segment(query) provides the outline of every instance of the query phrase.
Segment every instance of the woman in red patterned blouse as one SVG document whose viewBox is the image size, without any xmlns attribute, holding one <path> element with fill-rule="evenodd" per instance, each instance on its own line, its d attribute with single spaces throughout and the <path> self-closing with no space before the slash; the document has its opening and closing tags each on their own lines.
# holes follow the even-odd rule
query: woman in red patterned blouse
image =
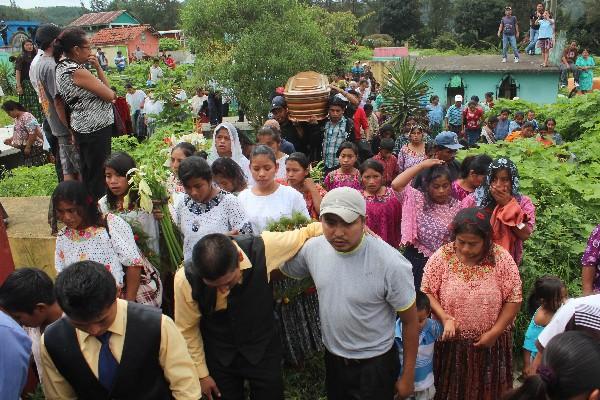
<svg viewBox="0 0 600 400">
<path fill-rule="evenodd" d="M 441 341 L 436 343 L 434 357 L 434 372 L 436 379 L 436 399 L 464 400 L 499 399 L 504 392 L 512 387 L 512 326 L 522 301 L 521 281 L 517 266 L 509 252 L 492 242 L 492 229 L 487 211 L 477 208 L 466 208 L 457 213 L 452 225 L 454 241 L 443 246 L 430 257 L 425 268 L 421 289 L 429 297 L 434 315 L 445 325 Z"/>
</svg>

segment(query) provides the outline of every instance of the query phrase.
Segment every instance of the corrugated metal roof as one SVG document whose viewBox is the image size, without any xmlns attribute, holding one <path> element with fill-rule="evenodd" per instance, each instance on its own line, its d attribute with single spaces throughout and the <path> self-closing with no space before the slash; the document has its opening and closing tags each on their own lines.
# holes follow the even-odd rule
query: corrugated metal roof
<svg viewBox="0 0 600 400">
<path fill-rule="evenodd" d="M 113 11 L 93 13 L 88 13 L 81 16 L 69 24 L 69 26 L 84 26 L 103 25 L 111 23 L 113 21 L 126 11 L 124 10 L 119 10 L 117 11 Z"/>
</svg>

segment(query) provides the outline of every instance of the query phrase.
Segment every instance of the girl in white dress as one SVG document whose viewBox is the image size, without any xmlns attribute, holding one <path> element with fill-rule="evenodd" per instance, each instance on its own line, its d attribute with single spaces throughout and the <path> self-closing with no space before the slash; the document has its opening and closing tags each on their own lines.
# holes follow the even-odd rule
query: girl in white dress
<svg viewBox="0 0 600 400">
<path fill-rule="evenodd" d="M 72 263 L 85 260 L 91 260 L 103 264 L 112 274 L 121 290 L 120 297 L 127 300 L 158 306 L 162 295 L 160 281 L 155 279 L 149 279 L 149 284 L 143 285 L 142 273 L 145 269 L 143 258 L 138 249 L 131 228 L 125 220 L 115 214 L 109 213 L 105 216 L 102 215 L 97 204 L 87 190 L 82 182 L 76 181 L 64 181 L 58 185 L 53 194 L 52 199 L 53 210 L 57 218 L 66 225 L 57 235 L 55 257 L 55 267 L 58 273 Z"/>
<path fill-rule="evenodd" d="M 257 143 L 265 145 L 271 148 L 275 155 L 277 161 L 278 167 L 277 173 L 275 177 L 277 179 L 286 180 L 286 161 L 289 156 L 285 153 L 280 150 L 281 142 L 281 138 L 280 134 L 268 127 L 262 127 L 257 133 Z"/>
<path fill-rule="evenodd" d="M 252 224 L 253 233 L 261 234 L 270 222 L 278 221 L 283 216 L 291 217 L 296 212 L 303 214 L 306 218 L 310 219 L 303 196 L 293 188 L 279 184 L 274 180 L 278 170 L 276 157 L 272 149 L 264 145 L 259 145 L 251 153 L 250 168 L 255 184 L 252 188 L 246 189 L 240 193 L 238 197 L 246 212 Z"/>
<path fill-rule="evenodd" d="M 217 233 L 248 234 L 253 232 L 245 212 L 237 197 L 213 185 L 213 179 L 211 168 L 203 158 L 196 156 L 191 156 L 182 161 L 179 167 L 178 175 L 185 189 L 185 195 L 175 197 L 172 213 L 174 221 L 184 236 L 184 244 L 183 248 L 184 262 L 191 260 L 194 245 L 203 237 L 208 234 Z"/>
</svg>

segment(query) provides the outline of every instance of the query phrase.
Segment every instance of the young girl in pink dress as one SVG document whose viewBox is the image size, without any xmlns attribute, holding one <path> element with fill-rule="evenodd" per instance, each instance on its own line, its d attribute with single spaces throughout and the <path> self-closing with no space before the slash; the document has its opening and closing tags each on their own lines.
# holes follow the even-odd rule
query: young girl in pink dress
<svg viewBox="0 0 600 400">
<path fill-rule="evenodd" d="M 368 227 L 385 241 L 393 247 L 398 248 L 401 240 L 401 229 L 402 207 L 398 194 L 392 189 L 383 185 L 384 166 L 381 163 L 372 159 L 364 161 L 360 168 L 361 178 L 364 189 L 362 193 L 366 201 L 366 206 L 367 214 L 366 223 Z"/>
<path fill-rule="evenodd" d="M 474 156 L 468 156 L 462 161 L 460 169 L 460 177 L 452 183 L 452 194 L 458 201 L 462 200 L 477 189 L 483 182 L 487 174 L 489 165 L 493 162 L 492 158 L 485 154 Z"/>
<path fill-rule="evenodd" d="M 324 181 L 324 186 L 327 191 L 340 187 L 350 187 L 360 191 L 362 189 L 360 181 L 360 175 L 358 170 L 355 166 L 358 159 L 358 147 L 353 143 L 345 141 L 341 144 L 337 154 L 339 160 L 340 166 L 339 168 L 328 173 Z"/>
</svg>

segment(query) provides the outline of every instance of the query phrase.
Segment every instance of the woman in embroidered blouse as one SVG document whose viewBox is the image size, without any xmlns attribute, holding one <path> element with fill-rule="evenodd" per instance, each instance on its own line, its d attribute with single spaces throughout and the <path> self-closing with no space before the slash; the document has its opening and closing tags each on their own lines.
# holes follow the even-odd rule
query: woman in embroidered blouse
<svg viewBox="0 0 600 400">
<path fill-rule="evenodd" d="M 459 178 L 452 183 L 452 193 L 454 197 L 460 201 L 475 191 L 475 189 L 482 185 L 488 173 L 488 167 L 493 162 L 492 158 L 485 154 L 482 155 L 470 156 L 465 157 L 461 164 Z"/>
<path fill-rule="evenodd" d="M 133 231 L 139 228 L 147 239 L 144 247 L 140 247 L 138 238 L 138 248 L 142 257 L 142 266 L 140 278 L 140 288 L 144 287 L 143 292 L 152 293 L 152 288 L 156 288 L 152 297 L 147 299 L 155 306 L 160 306 L 162 301 L 162 285 L 159 272 L 149 260 L 159 255 L 159 230 L 157 221 L 152 214 L 140 208 L 138 202 L 137 193 L 130 192 L 130 187 L 127 176 L 127 172 L 136 167 L 135 161 L 127 154 L 123 152 L 114 152 L 107 160 L 104 165 L 107 194 L 99 200 L 98 205 L 104 217 L 111 213 L 120 217 L 128 223 Z M 129 204 L 125 206 L 124 199 L 129 194 Z M 141 250 L 146 246 L 147 254 Z M 134 234 L 134 238 L 139 235 Z M 148 304 L 145 300 L 143 303 Z"/>
<path fill-rule="evenodd" d="M 34 116 L 25 109 L 24 106 L 17 102 L 10 100 L 3 103 L 2 108 L 10 117 L 14 118 L 15 123 L 12 137 L 5 140 L 4 144 L 21 150 L 24 160 L 24 166 L 36 166 L 43 165 L 46 160 L 45 154 L 43 150 L 43 141 L 41 127 L 39 123 Z"/>
<path fill-rule="evenodd" d="M 420 287 L 424 267 L 429 257 L 440 247 L 450 241 L 451 233 L 448 228 L 454 217 L 460 209 L 460 203 L 451 194 L 451 172 L 441 159 L 428 159 L 408 169 L 395 178 L 391 185 L 392 189 L 399 193 L 402 204 L 401 243 L 406 246 L 404 255 L 412 264 L 416 288 Z M 422 171 L 426 171 L 423 175 L 423 191 L 413 188 L 410 184 L 411 180 Z"/>
<path fill-rule="evenodd" d="M 354 143 L 346 141 L 341 144 L 338 150 L 337 155 L 339 161 L 340 167 L 337 169 L 328 173 L 324 180 L 324 186 L 327 191 L 340 187 L 350 187 L 360 191 L 362 189 L 360 181 L 360 175 L 358 170 L 355 166 L 358 159 L 358 148 Z"/>
<path fill-rule="evenodd" d="M 366 201 L 366 224 L 372 231 L 393 247 L 398 248 L 401 241 L 401 230 L 402 206 L 398 194 L 392 189 L 383 184 L 384 167 L 381 163 L 373 159 L 369 159 L 362 163 L 360 167 L 361 178 L 364 189 L 362 193 Z"/>
<path fill-rule="evenodd" d="M 286 175 L 286 179 L 285 183 L 300 192 L 303 196 L 311 219 L 319 220 L 320 206 L 323 196 L 328 192 L 322 186 L 314 182 L 310 176 L 310 164 L 308 158 L 304 153 L 298 152 L 293 152 L 287 159 L 285 163 Z"/>
<path fill-rule="evenodd" d="M 581 261 L 582 267 L 582 282 L 583 296 L 590 295 L 596 293 L 600 293 L 600 225 L 597 225 L 590 235 L 586 248 Z"/>
<path fill-rule="evenodd" d="M 422 130 L 419 126 L 413 126 L 410 131 L 409 136 L 409 142 L 401 148 L 398 154 L 398 164 L 400 173 L 413 166 L 418 164 L 427 158 L 426 151 L 426 147 Z"/>
<path fill-rule="evenodd" d="M 184 193 L 185 190 L 178 177 L 178 169 L 181 162 L 185 159 L 195 154 L 196 150 L 195 146 L 190 143 L 182 142 L 176 145 L 171 151 L 169 162 L 170 172 L 166 182 L 166 186 L 167 192 L 171 195 L 178 193 Z"/>
<path fill-rule="evenodd" d="M 491 219 L 494 243 L 498 244 L 508 250 L 518 265 L 522 263 L 523 247 L 523 242 L 529 238 L 534 230 L 535 224 L 535 207 L 529 197 L 521 194 L 519 190 L 519 178 L 518 171 L 514 163 L 506 158 L 500 158 L 490 164 L 487 177 L 482 185 L 471 194 L 463 199 L 461 203 L 462 208 L 477 206 L 485 209 L 492 214 Z"/>
<path fill-rule="evenodd" d="M 239 200 L 232 194 L 224 191 L 213 185 L 213 176 L 207 161 L 197 156 L 191 156 L 181 162 L 178 172 L 179 178 L 185 189 L 185 195 L 176 197 L 173 207 L 173 220 L 184 236 L 183 252 L 185 261 L 191 260 L 194 245 L 205 235 L 213 233 L 235 233 L 245 234 L 252 233 L 251 225 Z"/>
<path fill-rule="evenodd" d="M 136 244 L 132 230 L 128 223 L 118 216 L 110 213 L 103 217 L 94 199 L 81 181 L 64 181 L 59 184 L 53 193 L 52 200 L 53 210 L 57 218 L 66 225 L 58 234 L 56 240 L 55 267 L 58 273 L 71 264 L 78 261 L 89 260 L 101 263 L 111 272 L 121 290 L 120 298 L 147 304 L 155 304 L 160 297 L 160 286 L 150 284 L 144 286 L 140 285 L 143 268 L 143 260 Z"/>
<path fill-rule="evenodd" d="M 442 339 L 436 343 L 434 353 L 434 374 L 436 378 L 436 399 L 463 400 L 499 399 L 506 390 L 512 388 L 512 326 L 522 301 L 522 289 L 518 268 L 511 256 L 506 250 L 492 241 L 492 229 L 487 211 L 477 208 L 466 208 L 457 214 L 452 224 L 453 241 L 443 246 L 430 257 L 425 268 L 421 289 L 429 297 L 434 316 L 444 324 Z"/>
</svg>

